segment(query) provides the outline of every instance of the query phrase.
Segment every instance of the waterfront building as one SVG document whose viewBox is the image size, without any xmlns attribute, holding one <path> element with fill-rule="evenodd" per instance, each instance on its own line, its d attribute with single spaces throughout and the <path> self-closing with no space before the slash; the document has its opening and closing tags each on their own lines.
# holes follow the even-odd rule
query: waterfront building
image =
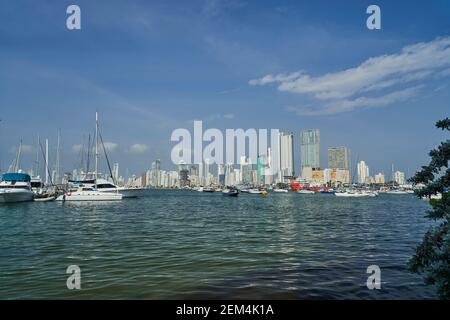
<svg viewBox="0 0 450 320">
<path fill-rule="evenodd" d="M 234 177 L 233 164 L 229 163 L 225 165 L 225 185 L 228 186 L 234 185 Z"/>
<path fill-rule="evenodd" d="M 150 184 L 154 187 L 160 187 L 161 185 L 161 162 L 158 158 L 158 160 L 155 160 L 152 164 L 151 170 L 152 172 L 151 176 L 151 180 Z"/>
<path fill-rule="evenodd" d="M 335 178 L 334 182 L 337 184 L 349 184 L 351 180 L 350 175 L 350 171 L 345 169 L 335 169 Z"/>
<path fill-rule="evenodd" d="M 385 182 L 385 177 L 383 173 L 379 173 L 375 175 L 375 183 L 380 184 L 384 184 Z"/>
<path fill-rule="evenodd" d="M 113 166 L 112 172 L 112 176 L 114 181 L 117 181 L 119 177 L 119 163 L 117 162 L 115 162 Z"/>
<path fill-rule="evenodd" d="M 400 171 L 396 171 L 394 174 L 394 180 L 397 184 L 402 185 L 404 185 L 406 180 L 405 177 L 405 173 Z"/>
<path fill-rule="evenodd" d="M 342 169 L 349 170 L 349 155 L 348 148 L 343 146 L 339 147 L 329 147 L 328 150 L 328 168 L 333 169 Z"/>
<path fill-rule="evenodd" d="M 366 182 L 366 179 L 369 175 L 369 168 L 366 164 L 365 161 L 360 161 L 357 165 L 358 179 L 358 183 L 363 184 Z"/>
<path fill-rule="evenodd" d="M 281 182 L 285 182 L 286 178 L 294 176 L 294 151 L 293 132 L 279 132 L 279 156 L 280 174 L 280 178 Z"/>
<path fill-rule="evenodd" d="M 301 131 L 300 140 L 300 148 L 302 178 L 305 175 L 309 175 L 309 171 L 316 170 L 320 170 L 320 133 L 319 129 L 314 129 L 310 130 L 305 130 Z M 304 174 L 302 170 L 307 170 L 308 172 Z"/>
</svg>

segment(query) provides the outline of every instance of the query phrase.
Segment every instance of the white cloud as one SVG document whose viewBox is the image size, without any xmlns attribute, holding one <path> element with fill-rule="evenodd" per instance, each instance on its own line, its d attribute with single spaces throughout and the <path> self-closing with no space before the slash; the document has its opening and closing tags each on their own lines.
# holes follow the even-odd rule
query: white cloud
<svg viewBox="0 0 450 320">
<path fill-rule="evenodd" d="M 71 149 L 73 153 L 80 153 L 83 147 L 83 145 L 81 144 L 77 144 L 73 145 Z"/>
<path fill-rule="evenodd" d="M 128 152 L 135 154 L 141 154 L 147 151 L 148 150 L 148 146 L 144 144 L 134 144 L 130 146 Z"/>
<path fill-rule="evenodd" d="M 360 107 L 379 107 L 388 105 L 397 102 L 405 101 L 417 95 L 422 86 L 417 86 L 415 87 L 407 88 L 403 90 L 395 91 L 379 97 L 359 97 L 353 100 L 347 99 L 339 100 L 335 102 L 327 104 L 320 108 L 304 108 L 288 107 L 287 110 L 295 113 L 300 116 L 305 116 L 328 115 L 344 112 L 348 112 Z"/>
<path fill-rule="evenodd" d="M 309 112 L 315 113 L 336 113 L 348 111 L 364 106 L 386 105 L 398 101 L 405 96 L 410 97 L 417 93 L 417 84 L 410 88 L 402 90 L 394 87 L 413 83 L 417 83 L 431 77 L 435 74 L 446 76 L 450 75 L 450 37 L 444 37 L 428 42 L 419 43 L 405 47 L 397 54 L 386 55 L 370 58 L 358 66 L 341 71 L 314 77 L 302 71 L 286 74 L 267 75 L 259 79 L 250 80 L 248 84 L 262 86 L 275 83 L 279 85 L 277 90 L 306 95 L 313 98 L 317 103 L 317 109 L 322 109 Z M 361 95 L 370 93 L 375 97 L 366 97 Z M 389 88 L 393 92 L 386 92 Z M 330 103 L 334 105 L 330 108 Z"/>
<path fill-rule="evenodd" d="M 106 151 L 111 152 L 115 150 L 118 146 L 118 144 L 111 142 L 104 142 L 104 144 Z"/>
<path fill-rule="evenodd" d="M 35 149 L 34 147 L 30 145 L 22 144 L 21 151 L 22 154 L 27 154 L 32 153 L 36 150 Z M 19 149 L 18 145 L 10 148 L 10 153 L 17 153 Z"/>
</svg>

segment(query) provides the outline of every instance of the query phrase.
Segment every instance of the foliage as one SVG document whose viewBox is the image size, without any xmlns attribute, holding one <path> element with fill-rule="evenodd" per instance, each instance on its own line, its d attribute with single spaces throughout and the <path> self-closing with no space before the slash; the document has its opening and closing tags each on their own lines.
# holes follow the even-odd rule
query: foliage
<svg viewBox="0 0 450 320">
<path fill-rule="evenodd" d="M 430 200 L 431 208 L 427 213 L 427 217 L 434 221 L 435 225 L 426 233 L 421 244 L 416 249 L 415 255 L 411 258 L 408 264 L 409 270 L 416 273 L 425 274 L 425 283 L 437 286 L 436 287 L 439 298 L 444 299 L 450 299 L 450 236 L 449 232 L 450 210 L 450 194 L 448 190 L 450 175 L 449 161 L 450 159 L 450 140 L 447 140 L 429 153 L 431 160 L 427 166 L 422 166 L 422 168 L 410 181 L 417 184 L 423 184 L 426 186 L 415 193 L 421 198 L 425 197 L 429 198 L 433 195 L 442 194 L 442 199 L 436 200 L 437 199 Z M 446 118 L 437 122 L 435 127 L 445 130 L 450 131 L 450 119 Z"/>
</svg>

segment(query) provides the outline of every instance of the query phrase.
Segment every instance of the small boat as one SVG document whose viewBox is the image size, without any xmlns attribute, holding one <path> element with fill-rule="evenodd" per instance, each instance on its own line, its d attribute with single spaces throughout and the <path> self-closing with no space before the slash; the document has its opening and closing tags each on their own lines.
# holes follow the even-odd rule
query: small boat
<svg viewBox="0 0 450 320">
<path fill-rule="evenodd" d="M 252 188 L 253 189 L 248 189 L 248 193 L 253 194 L 261 194 L 262 192 L 261 190 Z"/>
<path fill-rule="evenodd" d="M 226 188 L 222 191 L 222 195 L 227 196 L 237 196 L 239 195 L 239 191 L 235 188 L 231 187 L 227 188 Z"/>
<path fill-rule="evenodd" d="M 56 196 L 49 196 L 47 197 L 36 197 L 35 196 L 34 201 L 39 202 L 47 202 L 54 201 L 56 200 Z"/>
<path fill-rule="evenodd" d="M 34 196 L 31 186 L 31 177 L 27 174 L 19 170 L 19 172 L 9 173 L 3 174 L 2 179 L 0 183 L 0 203 L 20 202 L 31 201 L 33 200 Z"/>
<path fill-rule="evenodd" d="M 279 193 L 288 193 L 288 190 L 286 189 L 276 188 L 272 190 L 274 191 L 272 192 Z"/>
<path fill-rule="evenodd" d="M 57 197 L 55 201 L 109 201 L 122 200 L 123 195 L 119 193 L 108 193 L 100 192 L 92 187 L 80 185 L 77 189 L 71 189 L 67 190 L 64 194 Z"/>
<path fill-rule="evenodd" d="M 357 191 L 345 191 L 343 192 L 337 192 L 336 191 L 335 196 L 340 197 L 365 197 L 369 196 L 369 193 Z"/>
<path fill-rule="evenodd" d="M 216 191 L 212 188 L 205 187 L 204 189 L 203 187 L 203 192 L 209 193 L 213 193 Z"/>
<path fill-rule="evenodd" d="M 263 190 L 259 193 L 264 196 L 268 195 L 268 192 L 265 190 Z"/>
<path fill-rule="evenodd" d="M 386 194 L 393 195 L 404 195 L 409 194 L 408 192 L 403 190 L 397 189 L 393 189 L 388 191 L 387 190 Z"/>
<path fill-rule="evenodd" d="M 315 194 L 315 191 L 306 189 L 301 189 L 296 191 L 298 192 L 296 193 L 303 194 Z"/>
</svg>

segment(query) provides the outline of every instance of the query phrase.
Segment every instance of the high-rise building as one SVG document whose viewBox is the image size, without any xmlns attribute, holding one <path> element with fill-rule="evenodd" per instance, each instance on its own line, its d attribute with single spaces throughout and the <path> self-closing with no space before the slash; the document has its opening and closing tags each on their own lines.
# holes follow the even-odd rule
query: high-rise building
<svg viewBox="0 0 450 320">
<path fill-rule="evenodd" d="M 225 168 L 224 164 L 218 164 L 217 167 L 217 174 L 218 184 L 221 185 L 225 185 Z"/>
<path fill-rule="evenodd" d="M 283 183 L 285 181 L 285 177 L 290 177 L 294 175 L 294 150 L 293 137 L 293 133 L 289 132 L 280 132 L 279 137 L 279 158 L 280 174 L 279 172 L 280 179 Z"/>
<path fill-rule="evenodd" d="M 114 162 L 112 173 L 113 180 L 116 182 L 118 180 L 119 176 L 119 164 L 117 161 L 115 164 Z M 147 182 L 149 182 L 148 180 Z"/>
<path fill-rule="evenodd" d="M 234 177 L 234 175 L 233 164 L 229 163 L 230 164 L 226 164 L 225 169 L 225 184 L 226 186 L 230 186 L 235 184 Z"/>
<path fill-rule="evenodd" d="M 252 184 L 253 182 L 253 177 L 252 172 L 253 166 L 251 160 L 252 159 L 247 158 L 244 156 L 241 157 L 240 166 L 241 182 L 244 184 Z"/>
<path fill-rule="evenodd" d="M 361 161 L 357 164 L 358 178 L 358 183 L 362 184 L 366 183 L 366 178 L 370 176 L 369 172 L 369 168 L 366 164 L 365 161 Z"/>
<path fill-rule="evenodd" d="M 328 168 L 333 169 L 342 169 L 349 170 L 349 153 L 347 147 L 329 147 L 328 150 Z"/>
<path fill-rule="evenodd" d="M 154 187 L 160 187 L 161 185 L 161 162 L 158 158 L 158 160 L 153 161 L 151 171 L 152 171 L 151 178 L 151 185 Z"/>
<path fill-rule="evenodd" d="M 302 170 L 307 167 L 311 168 L 314 170 L 320 170 L 320 129 L 313 129 L 311 130 L 303 130 L 301 133 L 300 140 L 301 162 L 301 168 Z"/>
<path fill-rule="evenodd" d="M 397 184 L 401 185 L 405 184 L 405 174 L 404 172 L 396 171 L 394 174 L 394 179 Z"/>
</svg>

